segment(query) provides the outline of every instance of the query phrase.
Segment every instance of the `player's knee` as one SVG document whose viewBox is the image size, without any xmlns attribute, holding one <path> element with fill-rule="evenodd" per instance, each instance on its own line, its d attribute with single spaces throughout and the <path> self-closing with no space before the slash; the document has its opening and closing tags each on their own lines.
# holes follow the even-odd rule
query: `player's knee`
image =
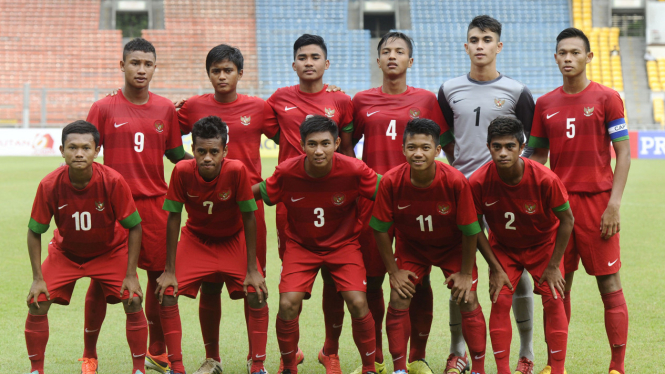
<svg viewBox="0 0 665 374">
<path fill-rule="evenodd" d="M 126 313 L 134 313 L 142 310 L 142 305 L 141 300 L 140 298 L 135 296 L 131 298 L 131 303 L 129 303 L 129 299 L 123 300 L 123 306 Z"/>
<path fill-rule="evenodd" d="M 50 302 L 40 302 L 38 308 L 35 303 L 29 304 L 29 313 L 33 315 L 45 315 L 47 314 L 50 307 Z"/>
<path fill-rule="evenodd" d="M 249 293 L 247 296 L 247 301 L 250 308 L 255 309 L 260 309 L 264 308 L 267 304 L 266 300 L 264 298 L 263 302 L 259 302 L 259 298 L 257 293 Z"/>
<path fill-rule="evenodd" d="M 294 298 L 284 297 L 283 294 L 280 298 L 279 306 L 279 314 L 281 318 L 288 320 L 295 318 L 298 314 L 300 307 L 300 302 L 297 302 Z"/>
<path fill-rule="evenodd" d="M 221 292 L 223 287 L 223 283 L 202 282 L 200 289 L 202 293 L 209 294 L 221 294 Z"/>
<path fill-rule="evenodd" d="M 385 274 L 380 276 L 374 277 L 367 277 L 367 289 L 368 291 L 375 290 L 380 290 L 382 287 L 385 278 Z"/>
<path fill-rule="evenodd" d="M 622 288 L 620 278 L 619 271 L 617 273 L 606 275 L 596 277 L 597 282 L 599 290 L 601 294 L 605 294 L 614 292 L 618 291 Z"/>
<path fill-rule="evenodd" d="M 177 297 L 176 297 L 169 295 L 163 295 L 162 301 L 161 304 L 162 307 L 168 307 L 172 306 L 177 305 Z"/>
<path fill-rule="evenodd" d="M 397 291 L 393 290 L 391 291 L 390 306 L 394 309 L 403 310 L 409 308 L 411 300 L 411 298 L 403 298 L 399 295 Z"/>
<path fill-rule="evenodd" d="M 349 312 L 353 318 L 362 318 L 366 315 L 369 310 L 366 298 L 362 297 L 353 297 L 346 301 Z"/>
<path fill-rule="evenodd" d="M 460 310 L 464 312 L 469 312 L 473 311 L 478 308 L 479 305 L 475 291 L 473 291 L 469 293 L 469 294 L 467 302 L 462 301 L 460 304 Z"/>
</svg>

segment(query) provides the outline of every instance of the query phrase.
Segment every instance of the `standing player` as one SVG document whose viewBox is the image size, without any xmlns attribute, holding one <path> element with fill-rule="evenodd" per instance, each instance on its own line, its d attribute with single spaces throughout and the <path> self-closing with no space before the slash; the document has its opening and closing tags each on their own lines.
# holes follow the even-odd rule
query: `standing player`
<svg viewBox="0 0 665 374">
<path fill-rule="evenodd" d="M 413 47 L 411 37 L 399 32 L 389 32 L 382 37 L 377 47 L 378 56 L 377 63 L 383 74 L 383 86 L 356 93 L 353 99 L 354 111 L 354 141 L 364 137 L 363 161 L 377 173 L 382 174 L 405 162 L 402 145 L 397 134 L 403 134 L 408 121 L 415 118 L 427 118 L 433 120 L 443 130 L 442 143 L 448 143 L 451 148 L 447 150 L 452 153 L 452 133 L 447 131 L 447 126 L 436 100 L 436 96 L 429 91 L 407 86 L 407 72 L 413 63 Z M 376 360 L 376 368 L 379 373 L 385 372 L 382 348 L 382 328 L 385 309 L 382 286 L 386 271 L 376 246 L 373 231 L 369 224 L 374 203 L 370 200 L 361 199 L 360 203 L 362 214 L 360 220 L 364 223 L 360 238 L 361 248 L 368 278 L 367 297 L 369 306 L 375 321 L 377 347 Z M 412 302 L 418 306 L 410 309 L 411 331 L 411 343 L 408 362 L 409 372 L 413 374 L 431 374 L 432 372 L 425 360 L 426 347 L 433 316 L 433 296 L 427 273 L 420 282 Z"/>
<path fill-rule="evenodd" d="M 232 299 L 247 297 L 249 306 L 248 336 L 251 341 L 253 363 L 251 367 L 251 374 L 266 374 L 263 363 L 265 359 L 268 323 L 268 306 L 263 301 L 267 290 L 256 256 L 256 224 L 254 213 L 257 207 L 253 196 L 249 177 L 241 161 L 226 159 L 227 126 L 219 117 L 212 116 L 201 119 L 194 124 L 192 131 L 192 149 L 195 159 L 177 164 L 173 172 L 163 209 L 170 212 L 167 225 L 167 260 L 165 272 L 157 280 L 157 290 L 161 306 L 160 312 L 173 373 L 184 374 L 181 346 L 182 330 L 177 302 L 180 295 L 195 298 L 203 280 L 212 276 L 225 283 Z M 206 362 L 208 369 L 198 371 L 209 373 L 222 373 L 222 367 L 218 361 L 210 362 L 210 357 Z M 182 207 L 187 209 L 188 219 L 179 241 Z"/>
<path fill-rule="evenodd" d="M 324 115 L 339 125 L 341 143 L 339 152 L 348 156 L 354 156 L 352 137 L 353 127 L 352 121 L 353 105 L 349 96 L 341 92 L 327 92 L 333 89 L 323 84 L 323 75 L 330 65 L 327 55 L 327 47 L 323 39 L 316 35 L 304 34 L 295 41 L 293 49 L 294 61 L 292 66 L 299 78 L 299 84 L 278 89 L 267 101 L 275 113 L 280 127 L 279 142 L 279 163 L 303 154 L 299 129 L 302 122 L 311 115 Z M 343 302 L 334 287 L 334 282 L 324 267 L 321 274 L 324 280 L 323 308 L 326 330 L 326 337 L 323 350 L 319 357 L 320 361 L 326 368 L 328 374 L 340 374 L 338 357 L 336 353 L 344 317 Z M 276 210 L 276 225 L 280 258 L 283 258 L 285 238 L 286 210 L 283 203 L 278 203 Z M 304 359 L 302 352 L 298 350 L 298 362 Z"/>
<path fill-rule="evenodd" d="M 76 121 L 63 128 L 60 150 L 67 166 L 61 167 L 47 175 L 40 183 L 33 205 L 28 233 L 28 247 L 33 275 L 33 281 L 27 299 L 29 311 L 25 327 L 25 336 L 32 374 L 44 374 L 44 354 L 49 336 L 48 311 L 52 303 L 68 305 L 77 279 L 90 276 L 101 287 L 103 300 L 113 303 L 122 301 L 126 315 L 126 331 L 133 361 L 132 374 L 143 374 L 148 330 L 146 319 L 141 306 L 142 294 L 136 271 L 141 239 L 141 219 L 132 198 L 129 186 L 117 171 L 93 162 L 100 150 L 100 134 L 93 125 L 84 121 Z M 41 235 L 47 231 L 52 217 L 55 217 L 57 228 L 49 245 L 47 259 L 41 265 Z"/>
<path fill-rule="evenodd" d="M 210 49 L 206 59 L 206 70 L 215 93 L 196 96 L 186 100 L 178 112 L 181 133 L 186 134 L 191 133 L 193 124 L 201 118 L 213 115 L 223 118 L 228 127 L 228 139 L 234 139 L 227 147 L 227 158 L 241 161 L 244 165 L 252 185 L 262 181 L 260 152 L 261 134 L 271 139 L 277 135 L 279 128 L 272 108 L 262 99 L 237 93 L 237 85 L 243 74 L 244 59 L 239 49 L 222 44 Z M 199 317 L 207 359 L 205 365 L 220 363 L 219 342 L 219 333 L 221 317 L 221 304 L 220 295 L 223 284 L 203 281 L 201 289 L 201 296 L 199 302 Z M 258 209 L 255 213 L 257 225 L 256 255 L 264 275 L 266 270 L 266 226 L 263 202 L 258 202 Z M 249 322 L 249 307 L 245 298 L 245 316 L 247 325 Z M 251 365 L 252 359 L 248 356 L 248 364 Z M 250 340 L 250 354 L 252 349 Z"/>
<path fill-rule="evenodd" d="M 358 242 L 361 226 L 356 201 L 358 197 L 374 198 L 378 182 L 377 174 L 359 160 L 336 153 L 340 140 L 336 123 L 332 119 L 316 115 L 304 121 L 300 127 L 301 147 L 306 154 L 294 157 L 278 165 L 273 176 L 253 187 L 254 195 L 264 200 L 267 205 L 283 202 L 287 212 L 283 259 L 280 283 L 280 306 L 276 324 L 277 336 L 284 367 L 278 373 L 287 374 L 297 374 L 299 329 L 298 320 L 303 298 L 309 298 L 313 283 L 320 268 L 325 266 L 334 280 L 336 288 L 346 302 L 352 318 L 353 336 L 363 363 L 363 373 L 374 373 L 375 351 L 374 322 L 367 304 L 365 271 Z"/>
<path fill-rule="evenodd" d="M 552 373 L 563 374 L 566 352 L 568 325 L 562 299 L 564 293 L 563 264 L 563 255 L 572 231 L 574 220 L 569 206 L 567 193 L 560 179 L 547 168 L 531 160 L 519 157 L 524 147 L 523 126 L 517 119 L 503 116 L 493 120 L 488 128 L 487 144 L 493 159 L 476 171 L 470 179 L 477 213 L 484 217 L 489 227 L 489 244 L 483 232 L 479 236 L 479 247 L 487 259 L 493 276 L 507 276 L 509 283 L 505 286 L 494 287 L 490 292 L 493 301 L 489 324 L 493 350 L 499 374 L 510 374 L 510 349 L 512 330 L 510 316 L 513 289 L 507 285 L 516 287 L 525 269 L 532 275 L 536 283 L 535 293 L 541 295 L 546 317 L 545 326 L 545 336 L 552 354 Z"/>
<path fill-rule="evenodd" d="M 104 163 L 122 174 L 130 187 L 139 212 L 143 220 L 143 233 L 138 266 L 147 271 L 148 279 L 145 304 L 146 314 L 150 328 L 149 348 L 146 357 L 146 367 L 164 373 L 168 370 L 168 361 L 159 314 L 159 306 L 155 296 L 156 279 L 163 272 L 166 258 L 166 212 L 161 209 L 167 189 L 164 177 L 163 156 L 175 163 L 186 156 L 182 144 L 176 111 L 171 101 L 149 92 L 149 85 L 156 67 L 156 53 L 152 44 L 141 38 L 136 38 L 125 45 L 120 68 L 124 73 L 125 85 L 116 95 L 106 97 L 92 104 L 87 120 L 98 128 L 100 133 L 100 143 L 104 148 Z M 86 297 L 83 374 L 95 374 L 97 365 L 96 343 L 106 312 L 106 305 L 101 285 L 92 280 Z"/>
<path fill-rule="evenodd" d="M 481 231 L 474 211 L 472 194 L 467 179 L 458 171 L 434 158 L 442 151 L 439 143 L 440 127 L 430 119 L 413 119 L 407 123 L 403 138 L 403 152 L 407 162 L 387 172 L 380 184 L 370 224 L 375 231 L 377 246 L 389 275 L 391 288 L 391 297 L 386 320 L 386 327 L 395 373 L 406 374 L 406 344 L 411 331 L 408 312 L 417 285 L 430 270 L 432 265 L 440 267 L 446 276 L 445 282 L 452 291 L 451 295 L 463 312 L 463 331 L 472 355 L 473 373 L 484 374 L 484 361 L 486 341 L 486 324 L 476 293 L 478 275 L 475 260 L 477 234 Z M 392 251 L 392 239 L 387 231 L 394 225 L 395 229 L 395 256 Z"/>
<path fill-rule="evenodd" d="M 527 137 L 530 130 L 534 111 L 534 103 L 531 93 L 525 85 L 498 72 L 496 68 L 496 58 L 504 46 L 500 39 L 502 26 L 500 22 L 486 15 L 474 17 L 468 26 L 467 41 L 464 45 L 471 62 L 470 73 L 457 77 L 443 83 L 439 90 L 438 99 L 447 123 L 454 133 L 454 154 L 446 153 L 451 164 L 469 178 L 475 170 L 491 160 L 485 141 L 489 124 L 493 119 L 501 115 L 516 117 L 523 123 Z M 531 281 L 525 269 L 513 296 L 513 311 L 520 336 L 520 358 L 516 372 L 522 374 L 533 374 L 533 293 Z M 446 373 L 462 373 L 467 362 L 463 337 L 461 333 L 461 317 L 458 306 L 451 300 L 450 307 L 451 352 L 448 362 Z M 528 156 L 532 150 L 528 148 L 524 156 Z"/>
<path fill-rule="evenodd" d="M 558 34 L 555 60 L 563 76 L 563 85 L 540 98 L 536 106 L 532 134 L 529 145 L 535 148 L 533 159 L 544 164 L 547 160 L 549 147 L 551 169 L 560 177 L 570 195 L 570 204 L 576 219 L 573 233 L 564 257 L 564 266 L 566 279 L 565 302 L 566 312 L 569 321 L 571 312 L 569 295 L 580 258 L 588 274 L 595 276 L 605 308 L 605 324 L 611 351 L 610 374 L 624 374 L 624 362 L 628 330 L 628 312 L 622 289 L 619 271 L 621 266 L 619 238 L 620 222 L 619 209 L 630 166 L 630 147 L 627 127 L 624 116 L 622 99 L 616 91 L 589 80 L 586 75 L 586 64 L 590 63 L 593 57 L 587 37 L 582 31 L 570 27 Z M 616 153 L 616 164 L 614 176 L 611 167 L 610 142 Z M 548 374 L 549 365 L 541 373 Z"/>
</svg>

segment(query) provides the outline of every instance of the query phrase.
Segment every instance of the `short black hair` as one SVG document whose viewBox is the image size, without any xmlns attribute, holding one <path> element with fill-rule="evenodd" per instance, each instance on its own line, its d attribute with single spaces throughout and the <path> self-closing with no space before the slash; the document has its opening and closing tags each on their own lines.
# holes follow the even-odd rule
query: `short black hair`
<svg viewBox="0 0 665 374">
<path fill-rule="evenodd" d="M 61 140 L 63 148 L 64 147 L 66 138 L 70 134 L 91 134 L 95 143 L 95 147 L 99 146 L 100 142 L 100 134 L 98 130 L 95 126 L 88 122 L 83 120 L 78 120 L 69 124 L 63 128 Z"/>
<path fill-rule="evenodd" d="M 423 118 L 416 118 L 410 120 L 407 124 L 403 136 L 403 145 L 407 144 L 406 143 L 406 137 L 418 134 L 431 135 L 434 141 L 435 147 L 440 145 L 440 136 L 441 130 L 438 124 L 431 119 Z"/>
<path fill-rule="evenodd" d="M 211 65 L 227 60 L 233 63 L 237 67 L 238 72 L 243 69 L 244 59 L 243 55 L 238 48 L 234 47 L 225 44 L 221 44 L 211 49 L 207 55 L 206 60 L 206 71 L 209 76 Z"/>
<path fill-rule="evenodd" d="M 560 32 L 556 39 L 557 42 L 555 51 L 559 50 L 558 49 L 558 45 L 560 42 L 562 40 L 570 38 L 581 38 L 584 43 L 585 48 L 585 52 L 588 53 L 591 51 L 590 47 L 590 43 L 588 38 L 583 31 L 573 27 L 570 27 Z"/>
<path fill-rule="evenodd" d="M 228 130 L 227 125 L 220 117 L 214 116 L 210 116 L 199 119 L 194 125 L 191 132 L 193 145 L 196 143 L 197 138 L 206 139 L 210 139 L 221 138 L 222 142 L 222 147 L 225 147 L 227 142 Z"/>
<path fill-rule="evenodd" d="M 293 49 L 294 60 L 296 59 L 296 55 L 298 50 L 303 47 L 309 45 L 317 45 L 323 50 L 324 54 L 324 58 L 328 59 L 327 58 L 327 48 L 326 44 L 324 40 L 321 36 L 309 34 L 303 34 L 296 40 L 294 44 Z"/>
<path fill-rule="evenodd" d="M 493 18 L 488 15 L 480 15 L 475 17 L 474 17 L 472 21 L 468 24 L 467 35 L 470 30 L 474 28 L 478 28 L 484 32 L 488 30 L 497 34 L 499 38 L 501 37 L 502 25 L 499 21 Z"/>
<path fill-rule="evenodd" d="M 518 119 L 514 117 L 504 116 L 500 116 L 491 121 L 488 129 L 487 144 L 491 144 L 492 139 L 496 137 L 509 136 L 513 136 L 521 146 L 525 142 L 524 135 L 524 128 L 522 122 Z"/>
<path fill-rule="evenodd" d="M 130 53 L 135 51 L 139 51 L 148 53 L 152 53 L 156 60 L 156 52 L 153 44 L 148 41 L 144 39 L 139 37 L 134 39 L 130 41 L 124 46 L 123 53 L 123 61 L 125 60 L 126 56 Z"/>
<path fill-rule="evenodd" d="M 404 33 L 395 31 L 392 31 L 385 34 L 378 43 L 377 51 L 380 56 L 382 47 L 387 43 L 392 40 L 401 39 L 405 41 L 409 50 L 409 57 L 411 58 L 413 55 L 413 39 Z"/>
<path fill-rule="evenodd" d="M 329 132 L 332 136 L 335 141 L 338 136 L 339 132 L 337 124 L 331 119 L 324 116 L 318 115 L 314 115 L 307 118 L 303 122 L 300 127 L 300 133 L 302 141 L 304 142 L 307 136 L 313 133 L 325 132 Z"/>
</svg>

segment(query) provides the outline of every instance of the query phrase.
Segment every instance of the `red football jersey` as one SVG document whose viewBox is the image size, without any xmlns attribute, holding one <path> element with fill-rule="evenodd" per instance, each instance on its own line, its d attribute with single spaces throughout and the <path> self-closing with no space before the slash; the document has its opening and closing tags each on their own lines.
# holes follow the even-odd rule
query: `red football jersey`
<svg viewBox="0 0 665 374">
<path fill-rule="evenodd" d="M 180 125 L 180 131 L 184 134 L 189 134 L 195 122 L 202 118 L 213 115 L 220 117 L 227 125 L 229 134 L 227 142 L 228 148 L 227 158 L 240 160 L 246 167 L 252 184 L 262 182 L 261 171 L 260 145 L 262 133 L 268 138 L 273 138 L 278 133 L 279 127 L 273 110 L 265 101 L 259 98 L 240 94 L 234 102 L 228 103 L 221 103 L 215 100 L 214 94 L 206 94 L 199 96 L 195 96 L 187 100 L 181 109 L 177 112 Z"/>
<path fill-rule="evenodd" d="M 278 160 L 280 163 L 290 158 L 302 155 L 303 151 L 300 145 L 301 136 L 299 131 L 301 123 L 305 120 L 308 115 L 324 115 L 336 122 L 341 131 L 351 132 L 353 128 L 348 126 L 353 121 L 353 105 L 350 97 L 342 92 L 326 92 L 327 84 L 319 93 L 306 93 L 301 91 L 298 85 L 278 89 L 267 101 L 274 111 L 278 120 L 280 132 L 279 145 L 279 156 Z"/>
<path fill-rule="evenodd" d="M 381 86 L 357 93 L 353 99 L 354 139 L 359 140 L 364 136 L 363 154 L 362 158 L 367 164 L 378 173 L 382 174 L 406 161 L 402 151 L 403 137 L 407 122 L 414 118 L 425 118 L 430 119 L 437 123 L 441 128 L 442 139 L 446 144 L 454 139 L 443 116 L 436 97 L 432 92 L 423 89 L 408 87 L 404 93 L 397 95 L 383 94 Z"/>
<path fill-rule="evenodd" d="M 392 169 L 384 175 L 379 186 L 370 225 L 374 229 L 381 232 L 387 232 L 394 223 L 395 235 L 405 241 L 417 243 L 425 249 L 435 248 L 443 253 L 447 250 L 457 248 L 461 245 L 463 235 L 474 235 L 480 232 L 469 183 L 462 173 L 450 166 L 436 160 L 436 177 L 428 188 L 419 188 L 412 185 L 410 164 L 406 163 Z"/>
<path fill-rule="evenodd" d="M 628 131 L 624 117 L 623 102 L 617 91 L 592 81 L 582 92 L 575 94 L 566 94 L 561 87 L 537 99 L 529 146 L 536 148 L 550 148 L 550 159 L 551 169 L 559 176 L 569 192 L 596 193 L 612 190 L 613 174 L 611 167 L 610 143 L 628 139 Z"/>
<path fill-rule="evenodd" d="M 224 159 L 220 173 L 213 181 L 207 182 L 200 176 L 195 159 L 178 162 L 174 168 L 164 204 L 164 210 L 172 212 L 181 212 L 184 205 L 188 215 L 186 229 L 198 236 L 209 238 L 220 238 L 232 236 L 243 228 L 241 212 L 252 212 L 258 209 L 252 191 L 248 174 L 244 165 L 239 160 Z"/>
<path fill-rule="evenodd" d="M 131 188 L 133 196 L 137 198 L 163 196 L 168 189 L 164 178 L 164 155 L 173 160 L 181 160 L 184 155 L 176 111 L 171 101 L 163 97 L 150 93 L 148 102 L 143 105 L 136 105 L 128 101 L 120 89 L 116 95 L 103 98 L 92 105 L 87 120 L 98 128 L 101 136 L 100 143 L 104 149 L 104 164 L 120 172 Z"/>
<path fill-rule="evenodd" d="M 118 172 L 101 164 L 93 163 L 92 178 L 84 189 L 77 189 L 72 186 L 69 176 L 69 166 L 61 167 L 50 173 L 40 182 L 33 205 L 28 227 L 35 233 L 42 234 L 48 230 L 52 216 L 54 217 L 57 228 L 54 232 L 54 242 L 57 249 L 81 259 L 96 257 L 126 244 L 128 235 L 125 229 L 131 228 L 141 222 L 129 186 Z"/>
<path fill-rule="evenodd" d="M 525 163 L 524 174 L 521 181 L 516 185 L 512 186 L 505 183 L 500 179 L 495 163 L 491 161 L 484 165 L 471 176 L 470 182 L 477 214 L 484 215 L 492 235 L 502 244 L 509 248 L 527 248 L 553 242 L 556 236 L 559 221 L 552 211 L 563 211 L 569 209 L 568 196 L 566 189 L 560 179 L 550 170 L 539 163 L 522 157 Z"/>
<path fill-rule="evenodd" d="M 273 175 L 261 183 L 261 193 L 265 204 L 273 205 L 282 201 L 287 211 L 286 236 L 311 251 L 328 251 L 337 249 L 357 240 L 362 226 L 358 218 L 357 199 L 360 196 L 370 199 L 374 198 L 379 178 L 376 173 L 360 160 L 335 153 L 332 160 L 333 166 L 329 174 L 321 178 L 312 178 L 305 171 L 305 155 L 292 158 L 278 165 Z"/>
</svg>

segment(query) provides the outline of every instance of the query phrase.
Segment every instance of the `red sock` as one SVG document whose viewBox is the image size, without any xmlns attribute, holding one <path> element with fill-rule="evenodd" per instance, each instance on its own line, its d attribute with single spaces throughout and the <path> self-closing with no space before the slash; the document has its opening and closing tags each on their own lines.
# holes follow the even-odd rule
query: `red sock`
<svg viewBox="0 0 665 374">
<path fill-rule="evenodd" d="M 166 352 L 166 347 L 164 333 L 160 316 L 160 305 L 155 295 L 156 283 L 157 278 L 163 273 L 160 271 L 147 271 L 147 276 L 148 280 L 146 290 L 144 294 L 144 310 L 149 326 L 149 334 L 148 353 L 154 356 L 160 355 Z"/>
<path fill-rule="evenodd" d="M 546 335 L 547 329 L 547 313 L 544 307 L 543 310 L 543 328 L 545 335 L 546 348 L 547 358 L 547 366 L 551 366 L 551 355 L 549 350 L 549 346 L 547 342 L 547 333 Z"/>
<path fill-rule="evenodd" d="M 492 304 L 489 322 L 489 327 L 492 347 L 497 367 L 498 374 L 511 374 L 510 363 L 510 348 L 512 337 L 512 330 L 510 312 L 512 304 L 512 295 L 499 295 L 497 302 Z"/>
<path fill-rule="evenodd" d="M 269 309 L 267 304 L 264 304 L 264 307 L 260 309 L 254 309 L 248 306 L 249 314 L 249 322 L 248 333 L 252 349 L 251 356 L 252 362 L 251 372 L 258 372 L 264 368 L 264 362 L 266 358 L 266 354 L 267 334 L 269 322 Z"/>
<path fill-rule="evenodd" d="M 168 351 L 168 358 L 170 361 L 172 369 L 174 373 L 186 373 L 182 361 L 182 347 L 181 349 L 182 331 L 181 322 L 180 318 L 178 304 L 169 307 L 161 306 L 160 309 L 160 314 L 162 325 L 164 332 L 164 338 Z"/>
<path fill-rule="evenodd" d="M 145 373 L 145 358 L 148 335 L 148 325 L 143 310 L 140 311 L 126 314 L 126 336 L 132 356 L 133 366 L 132 372 L 136 373 L 137 369 L 141 373 Z"/>
<path fill-rule="evenodd" d="M 49 327 L 47 315 L 33 315 L 28 313 L 25 326 L 25 336 L 28 355 L 31 362 L 31 372 L 37 370 L 39 374 L 43 374 L 44 366 L 44 354 L 49 336 Z"/>
<path fill-rule="evenodd" d="M 463 335 L 468 347 L 469 358 L 471 359 L 473 372 L 479 374 L 484 374 L 484 362 L 486 346 L 486 325 L 480 304 L 474 311 L 468 312 L 462 311 L 462 329 Z"/>
<path fill-rule="evenodd" d="M 416 291 L 411 302 L 412 307 L 409 310 L 409 314 L 411 326 L 410 337 L 409 363 L 421 359 L 425 359 L 426 355 L 426 349 L 428 338 L 431 328 L 433 316 L 433 298 L 432 289 L 430 285 L 426 286 L 417 287 Z"/>
<path fill-rule="evenodd" d="M 249 325 L 250 313 L 249 309 L 250 309 L 247 299 L 248 298 L 244 298 L 243 300 L 244 304 L 244 314 L 245 318 L 247 335 L 248 339 L 248 347 L 247 360 L 253 359 L 252 358 L 252 341 L 250 335 L 250 329 Z"/>
<path fill-rule="evenodd" d="M 375 325 L 372 315 L 369 311 L 363 318 L 352 318 L 352 330 L 353 338 L 361 357 L 363 369 L 362 370 L 363 373 L 375 371 L 375 355 L 376 351 L 375 334 Z"/>
<path fill-rule="evenodd" d="M 211 294 L 201 293 L 199 303 L 199 320 L 201 328 L 205 351 L 206 351 L 206 358 L 211 358 L 219 362 L 221 361 L 219 350 L 219 336 L 221 317 L 221 302 L 220 293 Z"/>
<path fill-rule="evenodd" d="M 290 369 L 293 374 L 297 373 L 297 369 L 296 354 L 298 349 L 299 333 L 299 317 L 288 321 L 281 319 L 278 314 L 276 321 L 276 331 L 280 352 L 284 365 L 284 369 Z"/>
<path fill-rule="evenodd" d="M 92 279 L 86 295 L 84 307 L 85 308 L 84 319 L 84 347 L 83 358 L 98 358 L 96 348 L 97 343 L 101 327 L 105 318 L 107 307 L 105 296 L 100 284 Z"/>
<path fill-rule="evenodd" d="M 406 362 L 407 344 L 411 329 L 409 315 L 409 309 L 400 310 L 396 309 L 389 305 L 386 320 L 386 329 L 389 345 L 389 350 L 393 359 L 394 371 L 402 370 L 406 371 Z"/>
<path fill-rule="evenodd" d="M 622 289 L 608 294 L 601 295 L 605 309 L 605 326 L 612 353 L 612 357 L 609 369 L 618 371 L 625 374 L 624 363 L 625 353 L 627 340 L 629 319 L 627 307 L 624 295 Z"/>
<path fill-rule="evenodd" d="M 566 351 L 567 347 L 568 323 L 562 298 L 555 299 L 550 296 L 543 296 L 542 299 L 546 319 L 545 328 L 545 334 L 547 342 L 548 352 L 548 364 L 552 369 L 552 374 L 563 374 L 564 372 Z"/>
<path fill-rule="evenodd" d="M 570 291 L 564 291 L 564 295 L 565 297 L 563 301 L 564 308 L 568 323 L 570 322 L 572 309 L 571 308 L 571 304 Z"/>
<path fill-rule="evenodd" d="M 383 292 L 382 288 L 377 290 L 368 290 L 366 295 L 369 309 L 374 321 L 376 347 L 375 360 L 376 362 L 383 363 L 384 359 L 382 348 L 382 329 L 385 312 L 385 305 Z"/>
<path fill-rule="evenodd" d="M 323 350 L 326 355 L 334 354 L 338 354 L 339 342 L 339 338 L 341 334 L 344 318 L 344 301 L 340 294 L 338 293 L 334 284 L 323 284 L 322 305 L 326 335 Z"/>
</svg>

